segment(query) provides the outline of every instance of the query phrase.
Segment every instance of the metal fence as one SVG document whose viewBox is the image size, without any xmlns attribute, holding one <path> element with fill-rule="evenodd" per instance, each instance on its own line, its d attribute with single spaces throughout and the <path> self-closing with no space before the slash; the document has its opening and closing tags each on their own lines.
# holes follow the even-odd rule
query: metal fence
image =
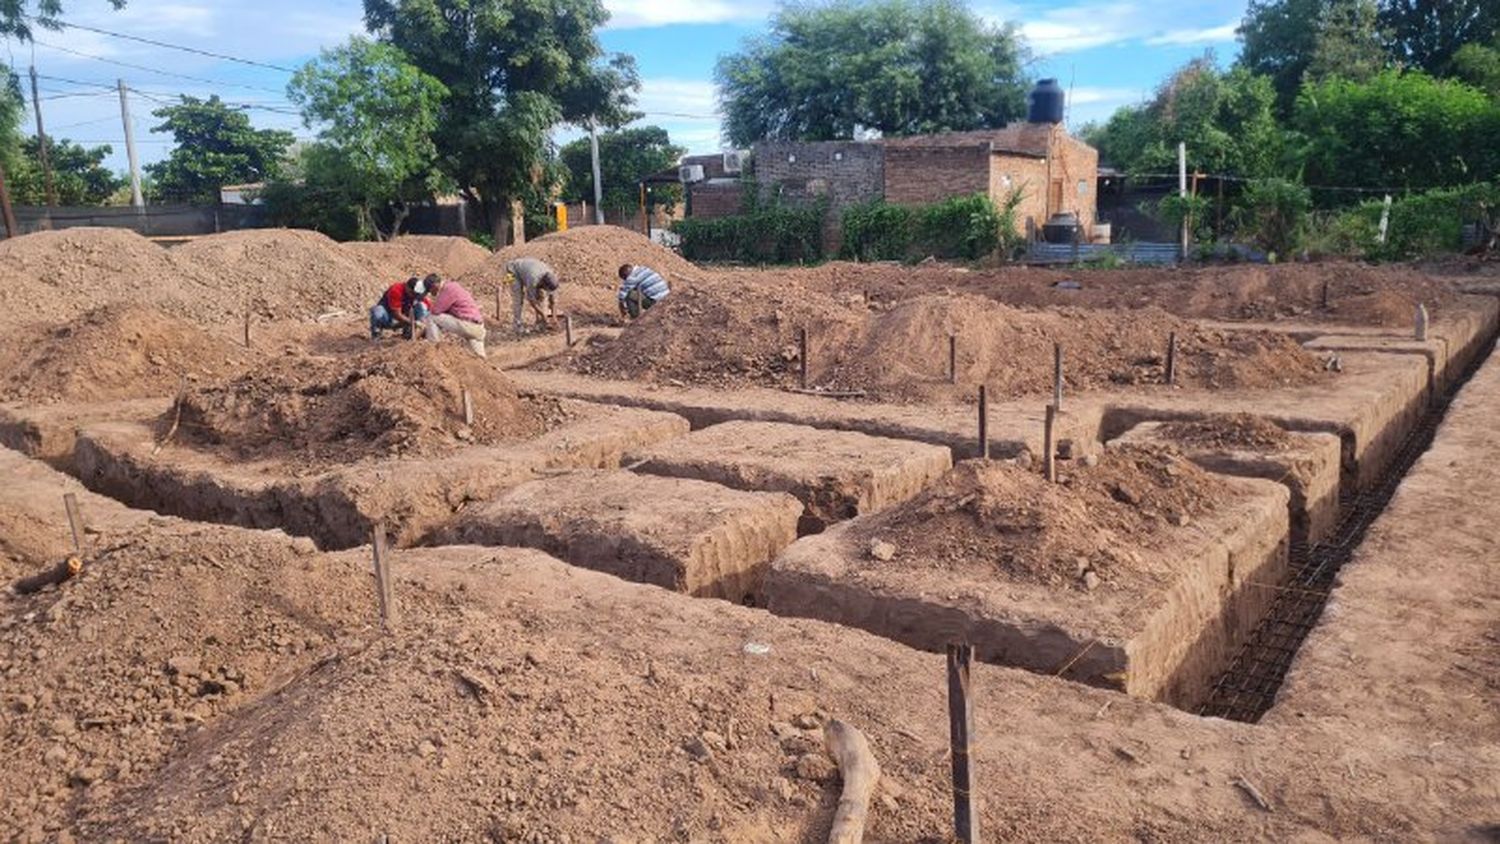
<svg viewBox="0 0 1500 844">
<path fill-rule="evenodd" d="M 1151 242 L 1139 242 L 1104 244 L 1060 244 L 1036 242 L 1029 247 L 1025 260 L 1029 264 L 1071 264 L 1110 259 L 1136 264 L 1168 265 L 1177 263 L 1181 257 L 1180 246 L 1175 243 Z"/>
<path fill-rule="evenodd" d="M 266 224 L 266 214 L 263 206 L 233 205 L 200 206 L 188 205 L 156 205 L 143 208 L 127 207 L 15 206 L 14 210 L 21 234 L 44 230 L 91 226 L 131 229 L 147 237 L 167 237 L 200 235 L 235 229 L 259 227 Z"/>
</svg>

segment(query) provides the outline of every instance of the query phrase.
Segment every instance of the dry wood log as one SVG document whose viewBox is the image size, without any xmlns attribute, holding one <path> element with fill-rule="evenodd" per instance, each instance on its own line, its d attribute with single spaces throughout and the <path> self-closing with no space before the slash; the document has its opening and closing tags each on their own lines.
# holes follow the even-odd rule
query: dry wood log
<svg viewBox="0 0 1500 844">
<path fill-rule="evenodd" d="M 861 844 L 871 799 L 880 776 L 880 768 L 864 735 L 857 728 L 835 718 L 824 727 L 825 746 L 838 765 L 843 782 L 843 788 L 828 839 L 829 844 Z"/>
</svg>

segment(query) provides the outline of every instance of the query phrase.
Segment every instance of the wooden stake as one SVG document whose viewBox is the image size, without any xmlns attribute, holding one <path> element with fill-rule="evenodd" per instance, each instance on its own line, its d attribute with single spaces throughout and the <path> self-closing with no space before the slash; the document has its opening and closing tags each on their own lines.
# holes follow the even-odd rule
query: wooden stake
<svg viewBox="0 0 1500 844">
<path fill-rule="evenodd" d="M 471 427 L 474 423 L 474 412 L 472 396 L 468 389 L 462 390 L 462 404 L 463 416 L 465 425 Z"/>
<path fill-rule="evenodd" d="M 834 718 L 824 728 L 825 747 L 838 764 L 843 786 L 827 841 L 831 844 L 861 844 L 868 813 L 869 803 L 882 772 L 865 736 L 856 727 Z"/>
<path fill-rule="evenodd" d="M 957 379 L 956 359 L 957 351 L 957 340 L 956 335 L 950 335 L 948 347 L 948 374 L 950 384 L 957 384 Z"/>
<path fill-rule="evenodd" d="M 1054 343 L 1054 375 L 1053 406 L 1060 410 L 1061 406 L 1063 379 L 1063 350 L 1060 343 Z"/>
<path fill-rule="evenodd" d="M 1056 407 L 1049 405 L 1045 410 L 1044 433 L 1044 466 L 1045 476 L 1048 482 L 1057 482 L 1056 461 L 1055 427 L 1057 411 Z"/>
<path fill-rule="evenodd" d="M 1327 279 L 1323 279 L 1321 286 L 1321 306 L 1323 309 L 1327 309 L 1329 305 L 1329 283 Z"/>
<path fill-rule="evenodd" d="M 988 427 L 987 396 L 987 388 L 982 383 L 979 387 L 978 400 L 978 423 L 979 457 L 986 460 L 990 459 L 990 447 Z"/>
<path fill-rule="evenodd" d="M 84 527 L 77 499 L 75 493 L 68 493 L 64 495 L 65 509 L 72 537 L 74 555 L 82 555 L 84 544 Z"/>
<path fill-rule="evenodd" d="M 571 312 L 563 316 L 565 339 L 565 347 L 570 348 L 574 346 L 573 323 Z"/>
<path fill-rule="evenodd" d="M 244 314 L 243 329 L 243 341 L 246 348 L 251 348 L 251 312 L 247 303 Z"/>
<path fill-rule="evenodd" d="M 1165 365 L 1165 380 L 1167 385 L 1174 385 L 1175 381 L 1177 348 L 1177 336 L 1175 332 L 1170 332 Z"/>
<path fill-rule="evenodd" d="M 965 644 L 950 644 L 947 649 L 948 691 L 954 810 L 955 836 L 958 841 L 971 844 L 979 839 L 979 829 L 977 807 L 973 799 L 974 789 L 974 772 L 971 765 L 971 749 L 974 727 L 970 678 L 973 661 L 973 646 Z"/>
<path fill-rule="evenodd" d="M 497 323 L 503 323 L 502 298 L 502 285 L 497 285 L 495 292 L 495 316 Z"/>
<path fill-rule="evenodd" d="M 800 373 L 800 385 L 802 389 L 808 389 L 808 333 L 806 328 L 800 328 L 798 334 Z"/>
<path fill-rule="evenodd" d="M 1418 341 L 1426 341 L 1428 337 L 1429 321 L 1429 314 L 1425 304 L 1419 304 L 1415 307 L 1414 328 L 1414 339 Z"/>
<path fill-rule="evenodd" d="M 377 595 L 382 626 L 389 631 L 394 625 L 396 613 L 393 585 L 387 558 L 386 534 L 383 524 L 376 524 L 373 529 L 372 544 L 374 571 L 376 577 Z"/>
</svg>

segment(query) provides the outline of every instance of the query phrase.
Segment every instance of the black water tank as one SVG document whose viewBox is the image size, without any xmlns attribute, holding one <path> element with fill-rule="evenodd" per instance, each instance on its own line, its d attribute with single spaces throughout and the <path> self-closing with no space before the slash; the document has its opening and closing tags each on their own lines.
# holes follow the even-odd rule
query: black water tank
<svg viewBox="0 0 1500 844">
<path fill-rule="evenodd" d="M 1060 123 L 1064 120 L 1065 93 L 1056 79 L 1040 79 L 1029 95 L 1029 104 L 1028 121 L 1032 123 Z"/>
</svg>

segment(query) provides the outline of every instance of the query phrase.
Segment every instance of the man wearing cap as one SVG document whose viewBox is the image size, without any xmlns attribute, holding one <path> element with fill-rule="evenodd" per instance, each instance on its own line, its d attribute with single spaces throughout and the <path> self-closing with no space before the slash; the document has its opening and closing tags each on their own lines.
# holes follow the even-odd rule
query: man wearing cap
<svg viewBox="0 0 1500 844">
<path fill-rule="evenodd" d="M 409 339 L 413 336 L 414 327 L 427 318 L 430 304 L 426 296 L 426 283 L 413 276 L 406 281 L 391 285 L 376 305 L 370 310 L 370 333 L 372 341 L 377 341 L 383 330 L 400 327 L 404 338 Z"/>
<path fill-rule="evenodd" d="M 463 338 L 474 353 L 481 358 L 487 357 L 485 342 L 487 333 L 482 312 L 472 294 L 457 282 L 443 279 L 435 273 L 423 279 L 432 297 L 429 317 L 426 323 L 426 338 L 436 343 L 444 333 L 454 334 Z"/>
<path fill-rule="evenodd" d="M 535 258 L 523 257 L 506 263 L 506 277 L 511 287 L 513 303 L 513 329 L 517 335 L 523 331 L 523 301 L 530 306 L 536 317 L 538 326 L 552 329 L 556 315 L 556 299 L 560 283 L 556 271 L 545 263 Z M 546 309 L 542 307 L 545 298 Z"/>
</svg>

